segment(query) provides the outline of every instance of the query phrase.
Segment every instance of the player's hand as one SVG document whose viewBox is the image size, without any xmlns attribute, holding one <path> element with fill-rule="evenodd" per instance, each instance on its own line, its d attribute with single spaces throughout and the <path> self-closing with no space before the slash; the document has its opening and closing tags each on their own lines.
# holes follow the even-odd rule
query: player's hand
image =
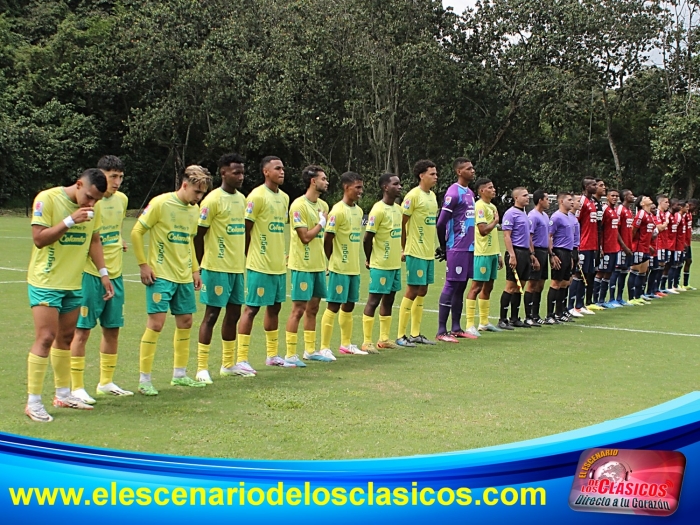
<svg viewBox="0 0 700 525">
<path fill-rule="evenodd" d="M 498 211 L 496 211 L 498 210 L 494 211 L 494 221 L 498 224 L 500 220 L 500 217 Z"/>
<path fill-rule="evenodd" d="M 502 270 L 504 266 L 504 262 L 502 257 L 499 254 L 498 259 L 498 270 Z"/>
<path fill-rule="evenodd" d="M 551 257 L 551 264 L 553 269 L 559 270 L 561 267 L 561 261 L 558 257 L 558 256 L 555 255 Z"/>
<path fill-rule="evenodd" d="M 105 301 L 109 300 L 114 297 L 114 289 L 111 281 L 108 276 L 102 276 L 101 281 L 105 291 L 105 293 L 103 296 L 103 300 Z"/>
<path fill-rule="evenodd" d="M 195 291 L 199 291 L 202 287 L 202 281 L 201 276 L 199 271 L 195 271 L 194 273 L 193 271 L 193 280 Z"/>
<path fill-rule="evenodd" d="M 84 207 L 74 212 L 71 216 L 76 225 L 78 224 L 92 220 L 94 217 L 94 209 L 91 207 Z"/>
<path fill-rule="evenodd" d="M 435 251 L 435 259 L 439 261 L 445 261 L 446 259 L 446 253 L 444 248 L 440 247 L 437 247 Z"/>
<path fill-rule="evenodd" d="M 629 256 L 633 256 L 633 252 L 628 248 L 626 248 L 625 251 L 626 255 Z"/>
<path fill-rule="evenodd" d="M 126 242 L 123 242 L 122 247 L 123 252 L 127 252 L 128 248 L 128 246 Z"/>
<path fill-rule="evenodd" d="M 402 250 L 401 257 L 401 261 L 404 262 L 406 261 L 406 256 L 403 252 Z"/>
<path fill-rule="evenodd" d="M 517 260 L 514 252 L 512 253 L 509 252 L 509 260 L 508 264 L 511 269 L 516 269 L 517 267 Z"/>
<path fill-rule="evenodd" d="M 539 261 L 536 256 L 532 255 L 531 258 L 531 262 L 532 266 L 535 271 L 539 271 L 540 269 L 540 265 Z"/>
<path fill-rule="evenodd" d="M 368 270 L 370 268 L 370 264 L 369 260 L 366 260 L 365 262 L 365 266 Z"/>
<path fill-rule="evenodd" d="M 152 285 L 156 280 L 156 276 L 155 274 L 148 264 L 140 265 L 140 272 L 141 282 L 145 285 Z"/>
</svg>

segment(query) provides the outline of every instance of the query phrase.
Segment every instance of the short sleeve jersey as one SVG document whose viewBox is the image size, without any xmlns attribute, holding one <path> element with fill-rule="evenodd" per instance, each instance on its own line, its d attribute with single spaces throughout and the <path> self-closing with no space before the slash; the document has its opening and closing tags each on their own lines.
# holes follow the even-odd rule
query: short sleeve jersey
<svg viewBox="0 0 700 525">
<path fill-rule="evenodd" d="M 290 246 L 288 266 L 292 270 L 298 271 L 313 272 L 326 271 L 326 260 L 323 241 L 325 228 L 321 228 L 320 232 L 307 244 L 303 243 L 296 232 L 292 232 L 290 236 Z M 315 203 L 310 201 L 306 196 L 301 196 L 292 203 L 289 213 L 290 224 L 293 229 L 302 228 L 313 229 L 319 222 L 321 212 L 328 214 L 329 209 L 328 204 L 320 198 Z"/>
<path fill-rule="evenodd" d="M 492 229 L 487 235 L 482 236 L 479 231 L 478 224 L 490 224 L 494 220 L 497 209 L 492 203 L 487 203 L 482 200 L 478 200 L 475 205 L 475 212 L 476 216 L 475 221 L 475 256 L 479 256 L 496 255 L 500 254 L 500 248 L 497 228 Z"/>
<path fill-rule="evenodd" d="M 603 251 L 607 254 L 620 252 L 620 247 L 618 237 L 620 219 L 614 208 L 607 205 L 603 205 L 602 213 Z"/>
<path fill-rule="evenodd" d="M 548 249 L 549 245 L 549 230 L 550 220 L 546 213 L 537 211 L 534 207 L 528 214 L 528 218 L 530 222 L 530 234 L 531 232 L 534 247 L 544 249 Z"/>
<path fill-rule="evenodd" d="M 208 229 L 204 238 L 204 252 L 201 267 L 210 271 L 240 274 L 244 272 L 245 266 L 245 214 L 246 198 L 238 191 L 230 194 L 221 188 L 217 188 L 207 195 L 200 205 L 200 212 L 198 225 Z"/>
<path fill-rule="evenodd" d="M 693 214 L 688 211 L 684 217 L 686 226 L 686 230 L 685 245 L 688 246 L 692 243 Z"/>
<path fill-rule="evenodd" d="M 617 207 L 617 212 L 619 219 L 619 227 L 622 240 L 627 248 L 631 250 L 633 249 L 633 237 L 632 239 L 634 222 L 634 216 L 630 209 L 620 204 Z"/>
<path fill-rule="evenodd" d="M 245 219 L 254 223 L 250 236 L 250 242 L 247 259 L 247 268 L 254 271 L 275 275 L 286 274 L 285 231 L 285 224 L 288 219 L 289 196 L 281 190 L 274 192 L 263 184 L 254 189 L 247 197 Z"/>
<path fill-rule="evenodd" d="M 684 216 L 679 213 L 678 228 L 676 239 L 675 247 L 675 251 L 683 251 L 686 245 L 685 242 L 687 227 L 686 221 Z"/>
<path fill-rule="evenodd" d="M 148 263 L 158 278 L 181 284 L 192 282 L 192 259 L 194 255 L 192 251 L 192 239 L 196 233 L 199 213 L 199 206 L 186 204 L 179 199 L 174 191 L 157 196 L 152 199 L 147 207 L 139 218 L 139 223 L 148 229 L 150 235 L 149 244 Z"/>
<path fill-rule="evenodd" d="M 329 262 L 329 270 L 335 273 L 345 275 L 360 275 L 360 250 L 363 213 L 359 205 L 349 206 L 341 200 L 333 206 L 329 214 L 326 232 L 334 234 L 333 243 L 333 250 Z"/>
<path fill-rule="evenodd" d="M 87 260 L 92 234 L 100 230 L 100 222 L 99 208 L 95 208 L 95 215 L 93 219 L 76 225 L 67 230 L 60 239 L 51 244 L 40 249 L 33 245 L 28 271 L 27 281 L 30 285 L 40 288 L 59 290 L 81 290 L 83 271 Z M 80 208 L 70 199 L 62 186 L 40 192 L 36 197 L 33 204 L 33 212 L 31 224 L 49 228 L 59 223 Z"/>
<path fill-rule="evenodd" d="M 648 253 L 651 243 L 651 241 L 655 227 L 653 216 L 641 208 L 637 212 L 634 219 L 634 227 L 638 229 L 633 242 L 634 252 L 643 253 Z"/>
<path fill-rule="evenodd" d="M 569 211 L 568 216 L 571 221 L 574 227 L 574 248 L 578 249 L 580 245 L 580 224 L 575 214 Z"/>
<path fill-rule="evenodd" d="M 457 183 L 453 183 L 448 189 L 443 200 L 442 212 L 450 215 L 447 228 L 447 236 L 446 245 L 448 250 L 456 252 L 463 252 L 474 251 L 474 208 L 475 204 L 472 190 Z"/>
<path fill-rule="evenodd" d="M 587 198 L 584 194 L 581 197 L 581 208 L 577 211 L 577 216 L 580 226 L 580 251 L 599 250 L 598 239 L 598 217 L 596 204 L 594 200 Z"/>
<path fill-rule="evenodd" d="M 122 275 L 123 269 L 123 248 L 122 227 L 128 205 L 128 198 L 123 192 L 117 192 L 108 198 L 104 198 L 96 203 L 95 209 L 99 211 L 101 223 L 100 234 L 105 263 L 110 279 L 115 279 Z M 84 272 L 94 276 L 100 275 L 92 259 L 88 258 Z"/>
<path fill-rule="evenodd" d="M 426 260 L 434 260 L 437 212 L 438 208 L 436 196 L 432 191 L 424 192 L 418 185 L 407 194 L 403 202 L 403 215 L 410 217 L 407 225 L 406 242 L 404 253 L 413 257 Z"/>
<path fill-rule="evenodd" d="M 660 231 L 657 237 L 657 249 L 671 249 L 668 247 L 669 241 L 669 237 L 670 231 L 668 226 L 662 231 Z M 659 210 L 657 213 L 656 219 L 657 229 L 660 224 L 662 225 L 670 222 L 670 212 L 667 211 L 665 212 Z"/>
<path fill-rule="evenodd" d="M 510 231 L 512 246 L 529 249 L 530 245 L 530 221 L 523 209 L 513 206 L 506 211 L 501 222 L 503 231 Z"/>
<path fill-rule="evenodd" d="M 571 217 L 558 210 L 551 216 L 549 223 L 549 231 L 552 237 L 552 244 L 553 248 L 558 248 L 572 250 L 574 246 L 574 221 L 571 220 Z"/>
<path fill-rule="evenodd" d="M 402 217 L 401 207 L 396 204 L 389 205 L 382 201 L 378 201 L 372 208 L 369 214 L 366 231 L 374 234 L 370 264 L 370 268 L 385 270 L 401 269 L 401 239 Z"/>
</svg>

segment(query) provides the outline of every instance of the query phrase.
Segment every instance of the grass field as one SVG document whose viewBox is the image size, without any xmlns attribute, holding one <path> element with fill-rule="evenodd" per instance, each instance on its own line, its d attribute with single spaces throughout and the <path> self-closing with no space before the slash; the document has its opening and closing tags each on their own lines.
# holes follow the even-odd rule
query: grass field
<svg viewBox="0 0 700 525">
<path fill-rule="evenodd" d="M 697 321 L 700 291 L 671 296 L 647 306 L 604 311 L 574 324 L 486 335 L 475 341 L 389 351 L 367 356 L 340 356 L 335 364 L 311 363 L 303 370 L 264 367 L 264 339 L 260 322 L 253 331 L 250 363 L 260 372 L 256 378 L 214 378 L 215 384 L 201 390 L 171 388 L 173 320 L 169 319 L 159 342 L 153 377 L 160 396 L 100 400 L 92 413 L 50 408 L 53 380 L 49 371 L 44 390 L 45 402 L 56 419 L 52 424 L 33 424 L 22 412 L 26 394 L 26 357 L 34 335 L 24 279 L 32 244 L 28 218 L 0 218 L 0 331 L 3 353 L 0 363 L 0 431 L 102 447 L 183 455 L 279 459 L 315 459 L 381 457 L 445 452 L 506 443 L 566 431 L 628 414 L 700 388 L 700 331 Z M 127 311 L 115 381 L 121 386 L 136 391 L 138 380 L 138 345 L 145 323 L 145 295 L 131 250 L 125 260 Z M 437 281 L 426 298 L 423 332 L 432 337 L 437 329 L 437 302 L 444 276 L 444 264 L 436 265 Z M 98 379 L 98 331 L 89 342 L 86 386 L 91 393 Z M 190 362 L 191 375 L 196 371 L 196 334 L 202 311 L 195 316 Z M 220 364 L 220 340 L 214 337 L 210 370 L 217 371 Z M 355 309 L 354 342 L 361 343 L 361 306 Z M 696 264 L 691 284 L 700 288 L 700 262 Z M 502 272 L 493 295 L 499 298 L 504 276 Z M 281 309 L 282 324 L 289 310 L 289 302 Z M 333 345 L 338 348 L 339 328 L 335 327 Z M 362 297 L 366 297 L 367 280 L 364 274 Z M 127 233 L 134 223 L 130 218 L 124 228 Z"/>
</svg>

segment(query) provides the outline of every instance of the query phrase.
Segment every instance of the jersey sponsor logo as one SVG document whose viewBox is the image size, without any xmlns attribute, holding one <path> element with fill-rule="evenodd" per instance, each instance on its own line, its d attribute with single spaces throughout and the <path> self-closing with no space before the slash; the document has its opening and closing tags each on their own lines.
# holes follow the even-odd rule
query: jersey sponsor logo
<svg viewBox="0 0 700 525">
<path fill-rule="evenodd" d="M 70 232 L 63 235 L 59 240 L 59 244 L 64 245 L 82 245 L 86 242 L 87 234 L 82 232 Z"/>
<path fill-rule="evenodd" d="M 449 205 L 451 203 L 452 199 L 452 197 L 450 196 L 446 196 L 444 201 L 444 205 Z"/>
<path fill-rule="evenodd" d="M 409 209 L 411 204 L 411 200 L 410 199 L 406 199 L 403 204 L 403 206 L 405 209 Z"/>
<path fill-rule="evenodd" d="M 368 221 L 368 225 L 371 227 L 375 226 L 375 220 L 376 220 L 375 216 L 370 216 Z"/>
<path fill-rule="evenodd" d="M 119 242 L 120 235 L 120 231 L 108 231 L 110 232 L 100 233 L 100 238 L 103 245 L 108 245 L 115 244 Z"/>
<path fill-rule="evenodd" d="M 172 243 L 177 244 L 190 244 L 190 236 L 188 233 L 177 231 L 170 231 L 167 235 L 167 240 Z"/>
<path fill-rule="evenodd" d="M 332 216 L 331 216 L 328 222 L 328 225 L 332 227 L 334 227 L 336 223 L 336 216 L 334 215 Z"/>
<path fill-rule="evenodd" d="M 426 225 L 435 225 L 436 223 L 436 217 L 434 216 L 427 216 L 424 221 Z"/>
<path fill-rule="evenodd" d="M 201 209 L 200 218 L 200 220 L 206 220 L 208 217 L 209 212 L 209 208 L 207 207 L 205 207 Z"/>
<path fill-rule="evenodd" d="M 233 223 L 235 224 L 228 224 L 226 227 L 226 233 L 229 235 L 243 235 L 245 232 L 245 226 L 242 224 Z"/>
<path fill-rule="evenodd" d="M 268 227 L 268 231 L 272 233 L 284 233 L 284 223 L 274 221 L 269 223 Z"/>
<path fill-rule="evenodd" d="M 296 223 L 300 223 L 302 222 L 301 217 L 301 215 L 299 211 L 294 211 L 293 214 L 293 222 Z"/>
<path fill-rule="evenodd" d="M 42 201 L 38 201 L 35 206 L 33 214 L 34 216 L 41 217 L 43 216 L 43 212 L 44 204 Z"/>
<path fill-rule="evenodd" d="M 360 240 L 360 233 L 351 233 L 349 236 L 350 243 L 351 242 L 359 242 Z"/>
<path fill-rule="evenodd" d="M 475 217 L 474 210 L 475 209 L 471 208 L 467 210 L 465 216 L 468 219 L 472 219 Z"/>
<path fill-rule="evenodd" d="M 252 213 L 254 208 L 254 204 L 253 201 L 248 201 L 246 207 L 246 212 L 247 214 L 251 214 Z"/>
<path fill-rule="evenodd" d="M 401 236 L 401 229 L 399 228 L 395 229 L 392 229 L 390 235 L 391 238 L 400 238 Z"/>
</svg>

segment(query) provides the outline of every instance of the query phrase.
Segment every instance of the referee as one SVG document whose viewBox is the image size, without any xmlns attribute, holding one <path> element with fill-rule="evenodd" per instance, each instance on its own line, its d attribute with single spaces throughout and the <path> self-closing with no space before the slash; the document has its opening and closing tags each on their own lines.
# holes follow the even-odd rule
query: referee
<svg viewBox="0 0 700 525">
<path fill-rule="evenodd" d="M 552 266 L 550 287 L 547 298 L 547 317 L 544 323 L 550 325 L 559 324 L 566 311 L 567 289 L 571 278 L 574 265 L 572 253 L 575 243 L 575 228 L 577 221 L 573 215 L 569 215 L 574 206 L 573 196 L 567 192 L 557 194 L 559 209 L 551 217 L 549 225 L 549 233 L 551 241 L 550 261 Z"/>
</svg>

